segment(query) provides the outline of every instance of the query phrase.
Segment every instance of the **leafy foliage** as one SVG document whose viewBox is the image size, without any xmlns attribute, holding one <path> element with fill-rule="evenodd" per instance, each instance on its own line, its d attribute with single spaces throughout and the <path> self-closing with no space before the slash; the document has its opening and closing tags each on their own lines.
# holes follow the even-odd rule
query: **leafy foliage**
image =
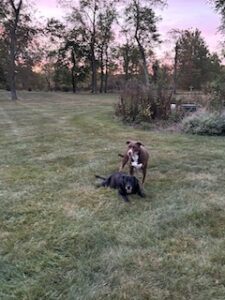
<svg viewBox="0 0 225 300">
<path fill-rule="evenodd" d="M 130 79 L 136 75 L 140 74 L 141 67 L 140 62 L 140 54 L 137 46 L 133 45 L 135 44 L 129 41 L 128 39 L 124 44 L 117 49 L 117 58 L 122 66 L 123 70 L 124 75 L 125 73 L 125 78 L 126 82 L 129 78 Z"/>
<path fill-rule="evenodd" d="M 205 112 L 198 113 L 188 117 L 184 119 L 182 123 L 184 132 L 187 133 L 202 135 L 225 135 L 225 114 L 211 113 L 204 111 Z"/>
<path fill-rule="evenodd" d="M 34 78 L 32 68 L 37 61 L 36 50 L 39 44 L 34 39 L 38 32 L 38 28 L 34 26 L 31 14 L 31 8 L 26 6 L 22 1 L 18 2 L 18 6 L 16 9 L 14 1 L 1 1 L 0 4 L 1 8 L 0 9 L 0 57 L 1 55 L 0 67 L 2 75 L 0 79 L 7 89 L 11 85 L 13 73 L 17 74 L 17 85 L 20 87 L 29 86 Z M 22 77 L 26 74 L 26 77 Z"/>
<path fill-rule="evenodd" d="M 219 73 L 220 69 L 219 59 L 215 54 L 211 55 L 208 49 L 204 40 L 201 36 L 201 32 L 197 29 L 193 31 L 187 30 L 182 32 L 180 37 L 177 42 L 177 69 L 178 84 L 180 88 L 188 90 L 190 88 L 201 89 L 202 85 L 212 79 L 215 75 Z"/>
<path fill-rule="evenodd" d="M 147 55 L 151 48 L 154 42 L 159 42 L 159 35 L 157 31 L 157 27 L 156 24 L 158 20 L 154 11 L 152 7 L 157 4 L 162 4 L 165 2 L 157 0 L 148 2 L 149 1 L 139 1 L 133 0 L 129 2 L 128 1 L 128 5 L 125 10 L 126 20 L 126 24 L 130 31 L 131 29 L 134 35 L 133 37 L 138 47 L 142 63 L 143 70 L 144 74 L 144 82 L 146 86 L 149 86 L 149 79 L 148 68 Z"/>
<path fill-rule="evenodd" d="M 109 54 L 110 50 L 111 42 L 114 41 L 114 36 L 112 28 L 113 24 L 117 17 L 115 8 L 109 2 L 109 5 L 106 5 L 101 11 L 99 15 L 96 30 L 97 28 L 97 55 L 100 67 L 101 76 L 100 77 L 100 91 L 102 94 L 103 90 L 103 84 L 104 86 L 104 91 L 107 92 L 108 77 L 109 65 Z"/>
<path fill-rule="evenodd" d="M 206 90 L 209 94 L 209 98 L 208 109 L 212 111 L 215 111 L 220 112 L 224 110 L 225 106 L 225 87 L 224 83 L 225 77 L 225 73 L 221 73 L 220 76 L 209 84 Z"/>
<path fill-rule="evenodd" d="M 90 0 L 80 0 L 78 7 L 73 7 L 71 13 L 69 14 L 68 19 L 76 30 L 80 32 L 83 40 L 86 44 L 86 48 L 88 52 L 88 58 L 91 76 L 91 89 L 92 93 L 97 93 L 97 84 L 98 70 L 100 65 L 101 79 L 101 86 L 100 90 L 102 93 L 103 87 L 103 80 L 105 80 L 105 91 L 107 88 L 107 76 L 109 65 L 109 47 L 110 43 L 113 39 L 112 26 L 116 18 L 115 3 L 119 1 Z"/>
<path fill-rule="evenodd" d="M 215 6 L 215 9 L 221 14 L 222 20 L 221 30 L 224 31 L 225 29 L 225 1 L 223 0 L 212 0 L 211 3 L 212 1 Z"/>
<path fill-rule="evenodd" d="M 160 42 L 160 33 L 157 27 L 158 18 L 155 9 L 158 4 L 161 8 L 166 2 L 165 0 L 129 0 L 122 3 L 118 0 L 114 1 L 98 0 L 60 1 L 61 5 L 68 9 L 67 22 L 52 19 L 48 20 L 45 29 L 34 26 L 32 9 L 24 4 L 29 2 L 24 0 L 17 30 L 17 47 L 15 55 L 17 84 L 19 88 L 26 88 L 31 85 L 34 90 L 37 75 L 41 79 L 45 78 L 46 82 L 42 85 L 41 89 L 73 89 L 74 92 L 85 84 L 85 88 L 91 88 L 92 92 L 105 92 L 113 86 L 119 87 L 124 86 L 124 82 L 134 78 L 141 81 L 149 87 L 152 79 L 155 84 L 160 84 L 157 73 L 159 68 L 163 68 L 162 63 L 155 61 L 153 47 Z M 210 53 L 200 31 L 196 30 L 177 31 L 180 37 L 176 39 L 174 66 L 173 70 L 170 69 L 170 84 L 173 76 L 174 92 L 178 89 L 192 89 L 196 90 L 203 89 L 207 84 L 213 92 L 212 104 L 222 100 L 223 96 L 222 79 L 218 79 L 222 73 L 222 63 L 217 54 Z M 6 89 L 9 85 L 9 62 L 10 32 L 12 25 L 12 18 L 13 8 L 8 4 L 12 1 L 0 0 L 0 22 L 1 26 L 0 35 L 0 86 Z M 214 3 L 217 10 L 223 15 L 225 11 L 224 1 L 215 0 Z M 117 21 L 122 29 L 120 33 L 124 37 L 119 40 L 114 25 Z M 43 36 L 39 38 L 39 32 L 43 32 Z M 119 1 L 121 5 L 116 6 Z M 16 0 L 14 3 L 21 3 Z"/>
</svg>

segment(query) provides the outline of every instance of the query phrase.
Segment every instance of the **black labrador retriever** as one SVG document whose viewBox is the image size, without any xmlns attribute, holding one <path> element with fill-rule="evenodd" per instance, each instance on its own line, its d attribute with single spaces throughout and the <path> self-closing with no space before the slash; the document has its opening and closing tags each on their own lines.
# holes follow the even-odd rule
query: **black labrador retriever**
<svg viewBox="0 0 225 300">
<path fill-rule="evenodd" d="M 141 189 L 139 183 L 138 179 L 134 176 L 131 176 L 120 172 L 116 172 L 106 178 L 101 176 L 95 175 L 96 178 L 99 178 L 103 180 L 99 186 L 108 187 L 116 189 L 118 189 L 118 194 L 122 197 L 124 201 L 129 202 L 128 195 L 133 194 L 137 194 L 141 197 L 145 197 L 145 195 Z"/>
</svg>

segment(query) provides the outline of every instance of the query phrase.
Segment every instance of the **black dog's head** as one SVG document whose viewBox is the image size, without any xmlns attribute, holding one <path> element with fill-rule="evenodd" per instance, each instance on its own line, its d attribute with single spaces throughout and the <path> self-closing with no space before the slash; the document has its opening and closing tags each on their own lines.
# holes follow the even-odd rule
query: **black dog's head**
<svg viewBox="0 0 225 300">
<path fill-rule="evenodd" d="M 138 179 L 137 181 L 136 177 L 127 175 L 123 175 L 121 185 L 121 187 L 125 190 L 126 194 L 132 194 L 136 193 L 139 186 Z"/>
</svg>

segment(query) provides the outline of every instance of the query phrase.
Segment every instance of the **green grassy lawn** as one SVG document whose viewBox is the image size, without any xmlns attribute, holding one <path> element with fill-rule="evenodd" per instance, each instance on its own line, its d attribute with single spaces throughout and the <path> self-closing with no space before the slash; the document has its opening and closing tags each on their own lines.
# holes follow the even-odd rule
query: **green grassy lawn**
<svg viewBox="0 0 225 300">
<path fill-rule="evenodd" d="M 113 117 L 113 104 L 118 98 L 114 95 L 75 95 L 59 93 L 20 93 L 21 101 L 15 104 L 10 102 L 5 91 L 0 93 L 0 299 L 116 299 L 180 300 L 184 299 L 203 300 L 225 300 L 225 138 L 193 136 L 146 131 L 125 126 Z M 119 198 L 116 191 L 104 188 L 96 189 L 94 174 L 107 175 L 117 170 L 120 162 L 118 153 L 124 150 L 126 140 L 131 138 L 141 140 L 151 152 L 151 158 L 145 186 L 146 199 L 132 196 L 129 205 Z"/>
</svg>

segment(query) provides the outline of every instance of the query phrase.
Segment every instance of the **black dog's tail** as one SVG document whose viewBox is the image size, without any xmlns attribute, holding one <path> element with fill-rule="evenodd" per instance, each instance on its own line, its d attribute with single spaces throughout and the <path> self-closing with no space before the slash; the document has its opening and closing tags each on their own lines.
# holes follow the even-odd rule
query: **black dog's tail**
<svg viewBox="0 0 225 300">
<path fill-rule="evenodd" d="M 97 175 L 95 175 L 95 177 L 100 179 L 105 180 L 107 178 Z"/>
<path fill-rule="evenodd" d="M 118 156 L 123 158 L 124 156 L 125 155 L 119 154 L 118 155 Z"/>
</svg>

